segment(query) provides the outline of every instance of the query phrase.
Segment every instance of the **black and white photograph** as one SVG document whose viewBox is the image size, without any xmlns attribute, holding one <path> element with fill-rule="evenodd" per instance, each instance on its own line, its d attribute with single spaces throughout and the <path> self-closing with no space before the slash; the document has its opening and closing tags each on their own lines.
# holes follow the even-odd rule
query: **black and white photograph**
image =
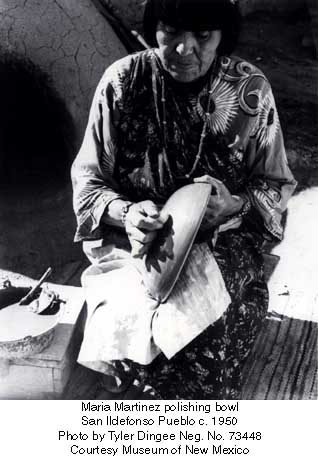
<svg viewBox="0 0 318 460">
<path fill-rule="evenodd" d="M 0 400 L 127 401 L 213 401 L 317 400 L 318 246 L 318 5 L 317 0 L 0 0 Z"/>
</svg>

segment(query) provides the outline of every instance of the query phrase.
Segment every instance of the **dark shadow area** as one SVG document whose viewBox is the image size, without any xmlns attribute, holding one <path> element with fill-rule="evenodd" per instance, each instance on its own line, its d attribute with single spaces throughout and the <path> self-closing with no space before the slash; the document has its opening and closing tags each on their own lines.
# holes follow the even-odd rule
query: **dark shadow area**
<svg viewBox="0 0 318 460">
<path fill-rule="evenodd" d="M 74 156 L 74 128 L 72 119 L 64 103 L 54 89 L 49 77 L 37 66 L 23 57 L 9 53 L 0 56 L 0 183 L 2 189 L 13 188 L 34 189 L 61 185 L 69 181 L 69 172 L 71 160 Z"/>
<path fill-rule="evenodd" d="M 117 9 L 107 0 L 91 0 L 92 2 L 105 19 L 112 27 L 118 37 L 122 43 L 125 47 L 128 53 L 132 53 L 136 51 L 143 50 L 144 46 L 139 42 L 137 37 L 131 32 L 130 28 L 120 17 L 120 12 L 115 10 Z"/>
<path fill-rule="evenodd" d="M 174 246 L 173 237 L 174 233 L 173 226 L 173 219 L 170 215 L 168 219 L 164 225 L 162 229 L 159 230 L 155 240 L 153 242 L 147 255 L 145 263 L 147 271 L 151 272 L 152 267 L 156 272 L 161 273 L 161 268 L 159 262 L 163 263 L 167 262 L 168 259 L 172 261 L 176 256 L 173 251 Z"/>
</svg>

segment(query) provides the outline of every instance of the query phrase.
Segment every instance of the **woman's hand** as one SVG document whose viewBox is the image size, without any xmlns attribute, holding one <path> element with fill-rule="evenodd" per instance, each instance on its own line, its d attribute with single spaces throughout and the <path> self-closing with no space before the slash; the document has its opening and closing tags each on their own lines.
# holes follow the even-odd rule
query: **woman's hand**
<svg viewBox="0 0 318 460">
<path fill-rule="evenodd" d="M 205 175 L 194 179 L 194 182 L 198 183 L 208 183 L 212 185 L 212 191 L 204 218 L 201 226 L 205 229 L 222 223 L 223 218 L 234 214 L 240 211 L 244 203 L 242 198 L 232 195 L 224 184 L 219 180 L 208 175 Z"/>
<path fill-rule="evenodd" d="M 142 257 L 148 250 L 151 244 L 155 238 L 158 230 L 163 227 L 169 216 L 158 208 L 156 204 L 149 200 L 131 205 L 127 213 L 125 223 L 125 228 L 132 247 L 131 255 L 134 257 Z"/>
</svg>

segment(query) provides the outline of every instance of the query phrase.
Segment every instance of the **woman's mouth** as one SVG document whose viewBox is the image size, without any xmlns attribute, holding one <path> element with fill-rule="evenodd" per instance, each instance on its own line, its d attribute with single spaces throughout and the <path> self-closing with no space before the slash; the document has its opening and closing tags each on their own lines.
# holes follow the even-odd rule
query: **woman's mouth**
<svg viewBox="0 0 318 460">
<path fill-rule="evenodd" d="M 198 64 L 196 62 L 190 61 L 185 62 L 187 61 L 178 62 L 174 61 L 171 65 L 171 67 L 176 69 L 183 70 L 188 70 L 199 67 L 198 66 Z"/>
</svg>

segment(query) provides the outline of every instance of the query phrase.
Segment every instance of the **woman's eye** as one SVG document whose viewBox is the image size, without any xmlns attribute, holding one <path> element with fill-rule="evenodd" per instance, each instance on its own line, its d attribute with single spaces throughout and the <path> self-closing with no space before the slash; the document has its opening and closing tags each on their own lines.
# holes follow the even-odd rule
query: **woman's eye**
<svg viewBox="0 0 318 460">
<path fill-rule="evenodd" d="M 196 35 L 199 39 L 206 40 L 210 37 L 210 32 L 208 31 L 200 31 L 196 33 Z"/>
</svg>

